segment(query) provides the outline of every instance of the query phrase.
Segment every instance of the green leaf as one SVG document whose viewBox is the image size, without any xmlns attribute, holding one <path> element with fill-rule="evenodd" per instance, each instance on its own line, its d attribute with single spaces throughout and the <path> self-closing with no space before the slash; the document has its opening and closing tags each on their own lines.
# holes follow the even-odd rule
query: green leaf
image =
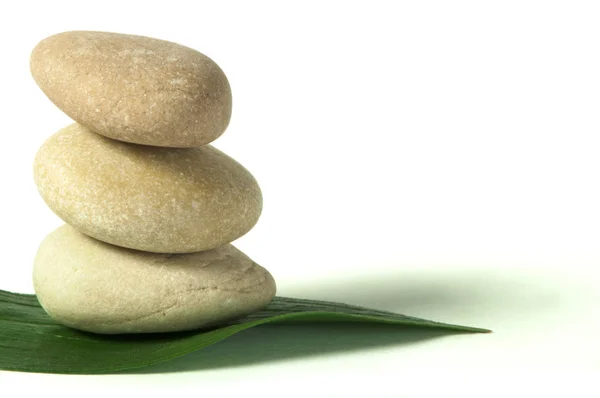
<svg viewBox="0 0 600 398">
<path fill-rule="evenodd" d="M 490 331 L 484 329 L 440 323 L 393 313 L 337 303 L 290 298 L 276 297 L 265 309 L 240 319 L 235 320 L 216 329 L 176 333 L 132 335 L 101 335 L 83 332 L 57 324 L 44 312 L 35 296 L 8 292 L 0 290 L 0 370 L 8 370 L 32 372 L 80 374 L 105 373 L 143 367 L 170 360 L 218 342 L 243 330 L 266 323 L 293 323 L 356 322 L 376 324 L 387 324 L 433 328 L 451 331 L 481 333 Z"/>
</svg>

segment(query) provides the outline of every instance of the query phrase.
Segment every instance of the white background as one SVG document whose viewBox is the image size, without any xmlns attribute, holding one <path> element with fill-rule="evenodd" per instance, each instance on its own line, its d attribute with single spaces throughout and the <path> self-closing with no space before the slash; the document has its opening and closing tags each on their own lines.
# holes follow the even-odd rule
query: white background
<svg viewBox="0 0 600 398">
<path fill-rule="evenodd" d="M 103 376 L 66 376 L 0 372 L 0 387 L 4 393 L 16 387 L 22 395 L 71 396 L 248 396 L 359 397 L 600 396 L 600 137 L 600 5 L 593 1 L 428 1 L 380 2 L 272 1 L 209 2 L 55 1 L 9 1 L 0 5 L 1 223 L 0 289 L 32 293 L 31 264 L 40 240 L 62 222 L 43 204 L 32 181 L 32 160 L 38 148 L 49 135 L 71 122 L 38 89 L 29 74 L 28 57 L 36 42 L 51 34 L 74 29 L 113 31 L 153 36 L 189 45 L 212 57 L 227 72 L 234 94 L 234 114 L 228 131 L 214 144 L 252 170 L 264 190 L 264 213 L 256 228 L 236 244 L 275 275 L 281 295 L 349 302 L 444 321 L 494 329 L 491 335 L 436 336 L 407 330 L 332 328 L 265 328 L 247 332 L 199 353 L 144 373 Z"/>
</svg>

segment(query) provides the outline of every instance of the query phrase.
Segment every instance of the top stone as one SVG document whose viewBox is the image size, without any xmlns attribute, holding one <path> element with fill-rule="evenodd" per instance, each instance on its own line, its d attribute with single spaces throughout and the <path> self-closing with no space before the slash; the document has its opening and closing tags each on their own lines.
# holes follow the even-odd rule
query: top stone
<svg viewBox="0 0 600 398">
<path fill-rule="evenodd" d="M 196 50 L 170 42 L 140 36 L 88 31 L 73 31 L 50 36 L 37 45 L 31 54 L 31 71 L 36 82 L 53 103 L 74 120 L 95 132 L 114 139 L 139 144 L 168 147 L 197 147 L 210 143 L 221 135 L 229 124 L 232 105 L 231 90 L 226 76 L 216 63 Z"/>
</svg>

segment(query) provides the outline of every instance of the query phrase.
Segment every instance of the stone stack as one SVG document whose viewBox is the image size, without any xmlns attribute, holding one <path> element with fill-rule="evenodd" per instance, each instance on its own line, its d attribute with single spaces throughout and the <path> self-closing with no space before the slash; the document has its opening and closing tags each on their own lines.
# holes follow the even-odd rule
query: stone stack
<svg viewBox="0 0 600 398">
<path fill-rule="evenodd" d="M 222 70 L 208 57 L 192 49 L 173 43 L 145 37 L 112 33 L 79 31 L 63 33 L 49 37 L 38 44 L 31 55 L 32 76 L 48 98 L 76 122 L 56 133 L 45 142 L 36 156 L 34 168 L 35 182 L 44 201 L 66 224 L 50 234 L 42 243 L 35 260 L 33 277 L 35 290 L 42 306 L 54 320 L 71 327 L 97 333 L 139 333 L 177 331 L 206 327 L 253 312 L 265 306 L 275 294 L 275 282 L 270 274 L 229 243 L 253 229 L 261 213 L 262 195 L 256 180 L 243 166 L 209 144 L 224 132 L 230 120 L 232 104 L 230 86 Z"/>
</svg>

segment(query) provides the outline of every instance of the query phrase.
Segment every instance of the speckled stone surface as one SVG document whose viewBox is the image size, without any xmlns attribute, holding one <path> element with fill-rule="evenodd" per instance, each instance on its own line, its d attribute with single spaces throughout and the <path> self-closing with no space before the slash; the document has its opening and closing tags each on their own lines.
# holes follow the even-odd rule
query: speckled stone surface
<svg viewBox="0 0 600 398">
<path fill-rule="evenodd" d="M 258 265 L 231 244 L 212 250 L 198 253 L 169 255 L 142 252 L 118 247 L 101 242 L 80 233 L 67 224 L 54 231 L 42 242 L 35 260 L 33 279 L 36 294 L 46 312 L 58 322 L 74 328 L 97 333 L 140 333 L 188 330 L 211 325 L 256 311 L 267 305 L 275 294 L 276 288 L 274 280 L 267 270 Z"/>
<path fill-rule="evenodd" d="M 213 141 L 224 132 L 230 121 L 232 106 L 231 90 L 227 78 L 218 65 L 209 58 L 195 50 L 170 42 L 139 36 L 100 32 L 82 31 L 73 31 L 50 36 L 37 45 L 31 55 L 31 72 L 36 82 L 43 91 L 59 108 L 76 121 L 96 132 L 118 140 L 148 145 L 170 147 L 197 147 Z"/>
<path fill-rule="evenodd" d="M 80 125 L 74 123 L 50 137 L 39 150 L 34 163 L 34 176 L 39 192 L 49 207 L 66 222 L 86 234 L 103 241 L 128 248 L 161 253 L 185 253 L 208 250 L 233 241 L 247 232 L 256 224 L 262 209 L 261 191 L 254 177 L 242 166 L 234 160 L 210 145 L 198 148 L 179 149 L 144 146 L 116 141 L 94 133 Z"/>
</svg>

